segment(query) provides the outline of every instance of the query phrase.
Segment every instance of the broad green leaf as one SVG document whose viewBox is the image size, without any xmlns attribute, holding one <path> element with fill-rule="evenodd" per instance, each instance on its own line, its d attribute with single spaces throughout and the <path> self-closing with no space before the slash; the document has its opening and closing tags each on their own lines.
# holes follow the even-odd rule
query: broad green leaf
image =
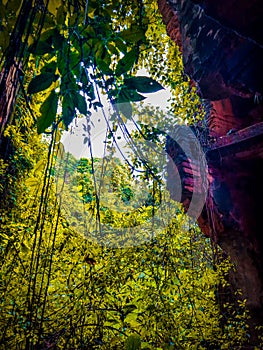
<svg viewBox="0 0 263 350">
<path fill-rule="evenodd" d="M 119 53 L 116 46 L 114 42 L 110 42 L 112 43 L 108 43 L 107 46 L 108 50 L 113 54 L 118 55 Z"/>
<path fill-rule="evenodd" d="M 153 79 L 149 77 L 145 76 L 136 76 L 138 77 L 134 77 L 126 78 L 124 79 L 124 83 L 127 87 L 131 89 L 135 89 L 140 92 L 143 93 L 152 93 L 160 90 L 164 87 Z"/>
<path fill-rule="evenodd" d="M 36 45 L 35 43 L 29 46 L 28 51 L 33 54 L 41 56 L 48 53 L 52 53 L 55 52 L 54 48 L 48 43 L 43 41 L 39 41 Z"/>
<path fill-rule="evenodd" d="M 75 106 L 79 111 L 80 113 L 85 115 L 87 112 L 87 105 L 85 97 L 76 92 L 75 94 L 74 92 L 73 98 Z"/>
<path fill-rule="evenodd" d="M 57 111 L 58 103 L 58 96 L 55 91 L 56 90 L 52 90 L 51 92 L 40 108 L 41 115 L 37 122 L 37 130 L 39 134 L 44 132 L 46 128 L 48 128 L 52 123 L 55 119 Z"/>
<path fill-rule="evenodd" d="M 88 76 L 85 70 L 85 68 L 82 68 L 80 76 L 80 81 L 84 86 L 85 89 L 89 83 Z"/>
<path fill-rule="evenodd" d="M 120 33 L 120 37 L 124 39 L 125 41 L 130 42 L 135 42 L 135 43 L 141 40 L 144 40 L 145 38 L 145 34 L 141 27 L 135 26 L 137 27 L 132 27 L 123 31 Z"/>
<path fill-rule="evenodd" d="M 53 28 L 43 31 L 40 36 L 40 41 L 43 42 L 47 43 L 51 45 L 52 43 L 52 37 L 54 36 L 55 32 L 58 32 L 58 30 L 55 26 L 55 28 Z"/>
<path fill-rule="evenodd" d="M 91 52 L 92 52 L 91 45 L 88 44 L 90 43 L 85 42 L 86 43 L 83 43 L 82 47 L 83 55 L 83 59 L 85 63 L 86 59 L 88 62 Z"/>
<path fill-rule="evenodd" d="M 62 43 L 62 46 L 61 51 L 58 51 L 57 60 L 59 73 L 61 74 L 62 78 L 62 82 L 68 80 L 68 75 L 67 77 L 68 69 L 67 59 L 65 59 L 66 52 L 66 48 L 64 45 L 64 48 Z"/>
<path fill-rule="evenodd" d="M 57 21 L 58 26 L 59 25 L 63 25 L 65 23 L 66 17 L 66 11 L 63 4 L 57 9 L 56 19 Z"/>
<path fill-rule="evenodd" d="M 88 25 L 83 32 L 84 35 L 88 37 L 94 38 L 96 37 L 96 33 L 93 27 L 94 26 Z"/>
<path fill-rule="evenodd" d="M 74 118 L 75 116 L 75 108 L 74 103 L 69 94 L 67 94 L 63 97 L 62 108 L 62 120 L 67 130 L 68 128 L 68 127 Z"/>
<path fill-rule="evenodd" d="M 118 48 L 120 52 L 125 53 L 127 52 L 127 46 L 125 42 L 120 38 L 118 38 L 115 40 L 115 44 L 117 48 Z"/>
<path fill-rule="evenodd" d="M 57 24 L 54 19 L 54 16 L 49 13 L 46 13 L 45 18 L 45 28 L 52 28 L 57 25 Z"/>
<path fill-rule="evenodd" d="M 6 10 L 6 12 L 17 13 L 18 15 L 19 9 L 20 8 L 22 4 L 21 0 L 14 0 L 12 1 L 7 1 Z"/>
<path fill-rule="evenodd" d="M 45 65 L 41 70 L 41 73 L 46 73 L 55 74 L 57 65 L 56 61 L 52 61 L 46 64 Z"/>
<path fill-rule="evenodd" d="M 99 69 L 101 70 L 102 74 L 111 74 L 113 73 L 111 69 L 110 68 L 111 60 L 111 56 L 106 47 L 103 41 L 97 41 L 94 48 L 96 64 Z"/>
<path fill-rule="evenodd" d="M 2 52 L 6 51 L 5 50 L 8 46 L 9 45 L 9 41 L 10 37 L 7 30 L 4 26 L 2 26 L 2 30 L 0 32 L 0 47 Z"/>
<path fill-rule="evenodd" d="M 28 93 L 31 94 L 39 92 L 44 90 L 51 86 L 51 84 L 57 80 L 59 76 L 54 74 L 55 73 L 43 73 L 39 75 L 34 77 L 31 81 L 28 86 Z"/>
<path fill-rule="evenodd" d="M 53 35 L 52 38 L 52 42 L 55 49 L 56 50 L 60 50 L 63 42 L 66 42 L 66 38 L 62 35 L 60 34 L 58 30 L 55 30 Z"/>
<path fill-rule="evenodd" d="M 117 103 L 130 102 L 136 102 L 144 100 L 147 97 L 141 96 L 143 95 L 138 94 L 136 90 L 132 90 L 125 88 L 124 88 L 120 91 L 119 95 L 116 100 Z"/>
<path fill-rule="evenodd" d="M 137 54 L 135 50 L 134 49 L 130 51 L 118 62 L 115 73 L 118 76 L 131 70 L 136 60 L 137 56 Z"/>
<path fill-rule="evenodd" d="M 102 74 L 109 75 L 113 74 L 113 71 L 112 70 L 106 62 L 102 60 L 97 60 L 96 62 L 98 67 L 100 70 Z"/>
<path fill-rule="evenodd" d="M 72 96 L 70 95 L 72 92 L 79 91 L 79 87 L 77 84 L 76 79 L 73 74 L 71 70 L 67 75 L 62 76 L 61 80 L 60 89 L 61 95 L 67 95 L 69 99 L 70 97 L 72 100 Z"/>
<path fill-rule="evenodd" d="M 77 17 L 78 19 L 79 14 L 72 12 L 70 16 L 67 18 L 69 26 L 70 27 L 76 25 Z"/>
</svg>

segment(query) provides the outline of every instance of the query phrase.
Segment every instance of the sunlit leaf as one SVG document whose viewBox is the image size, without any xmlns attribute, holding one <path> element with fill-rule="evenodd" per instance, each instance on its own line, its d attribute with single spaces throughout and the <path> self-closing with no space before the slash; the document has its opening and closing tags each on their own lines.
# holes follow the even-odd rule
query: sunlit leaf
<svg viewBox="0 0 263 350">
<path fill-rule="evenodd" d="M 30 178 L 28 179 L 27 179 L 25 183 L 26 183 L 26 186 L 31 187 L 33 188 L 38 186 L 39 184 L 39 180 L 35 178 Z"/>
<path fill-rule="evenodd" d="M 43 159 L 39 161 L 36 165 L 34 169 L 34 174 L 35 176 L 42 173 L 46 166 L 46 164 L 45 159 L 44 161 Z"/>
<path fill-rule="evenodd" d="M 57 13 L 57 10 L 61 4 L 61 1 L 59 0 L 49 0 L 48 5 L 48 11 L 54 15 L 55 17 Z"/>
</svg>

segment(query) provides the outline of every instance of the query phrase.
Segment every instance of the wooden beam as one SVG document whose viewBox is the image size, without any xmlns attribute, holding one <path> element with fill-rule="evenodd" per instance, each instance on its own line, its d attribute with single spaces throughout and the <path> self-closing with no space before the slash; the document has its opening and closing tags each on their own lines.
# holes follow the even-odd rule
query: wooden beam
<svg viewBox="0 0 263 350">
<path fill-rule="evenodd" d="M 256 151 L 254 149 L 259 147 L 261 152 L 257 152 L 262 154 L 263 148 L 263 122 L 258 123 L 248 127 L 224 136 L 217 138 L 215 142 L 210 144 L 206 152 L 207 159 L 210 160 L 216 159 L 218 156 L 223 157 L 243 152 L 247 152 L 250 150 Z"/>
</svg>

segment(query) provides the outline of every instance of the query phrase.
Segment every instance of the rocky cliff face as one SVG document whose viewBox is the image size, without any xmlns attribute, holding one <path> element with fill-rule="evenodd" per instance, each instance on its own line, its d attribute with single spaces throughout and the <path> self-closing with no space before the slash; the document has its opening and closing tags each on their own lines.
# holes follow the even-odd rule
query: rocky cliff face
<svg viewBox="0 0 263 350">
<path fill-rule="evenodd" d="M 199 223 L 204 233 L 213 237 L 232 258 L 237 267 L 235 278 L 236 285 L 243 290 L 244 297 L 248 300 L 248 304 L 252 317 L 252 325 L 259 324 L 263 317 L 263 217 L 261 213 L 263 194 L 263 92 L 263 32 L 261 28 L 263 9 L 259 0 L 223 0 L 219 1 L 209 0 L 159 0 L 159 7 L 171 38 L 177 42 L 182 52 L 185 71 L 196 83 L 202 98 L 209 101 L 211 108 L 206 120 L 208 135 L 212 141 L 205 149 L 207 157 L 209 176 L 209 192 L 204 209 L 199 219 Z M 177 165 L 180 160 L 174 159 Z"/>
</svg>

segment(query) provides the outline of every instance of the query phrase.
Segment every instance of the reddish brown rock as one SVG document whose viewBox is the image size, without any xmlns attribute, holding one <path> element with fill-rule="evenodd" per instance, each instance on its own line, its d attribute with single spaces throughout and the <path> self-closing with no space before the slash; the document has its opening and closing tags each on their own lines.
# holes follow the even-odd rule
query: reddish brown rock
<svg viewBox="0 0 263 350">
<path fill-rule="evenodd" d="M 231 257 L 236 266 L 237 270 L 232 282 L 242 290 L 252 316 L 251 325 L 253 330 L 255 325 L 260 324 L 263 318 L 263 233 L 262 215 L 263 185 L 263 72 L 262 66 L 263 58 L 263 33 L 261 26 L 263 15 L 263 7 L 260 0 L 223 0 L 219 1 L 211 0 L 159 0 L 159 7 L 167 27 L 168 34 L 176 32 L 172 39 L 179 43 L 182 51 L 185 72 L 197 85 L 201 97 L 210 102 L 211 107 L 205 121 L 207 129 L 204 150 L 207 154 L 209 189 L 205 206 L 198 221 L 204 233 L 211 236 Z M 182 202 L 187 210 L 190 202 L 193 185 L 184 179 L 191 177 L 185 158 L 181 160 L 176 151 L 168 148 L 168 152 L 173 155 L 173 160 L 170 164 L 169 176 L 171 189 L 175 171 L 171 166 L 178 168 L 182 181 Z M 171 13 L 169 7 L 176 18 L 171 21 Z"/>
<path fill-rule="evenodd" d="M 161 12 L 163 16 L 164 23 L 166 24 L 167 30 L 168 35 L 170 36 L 172 40 L 176 42 L 182 52 L 182 43 L 181 32 L 177 14 L 166 2 L 167 1 L 160 1 L 159 3 L 159 7 Z"/>
</svg>

